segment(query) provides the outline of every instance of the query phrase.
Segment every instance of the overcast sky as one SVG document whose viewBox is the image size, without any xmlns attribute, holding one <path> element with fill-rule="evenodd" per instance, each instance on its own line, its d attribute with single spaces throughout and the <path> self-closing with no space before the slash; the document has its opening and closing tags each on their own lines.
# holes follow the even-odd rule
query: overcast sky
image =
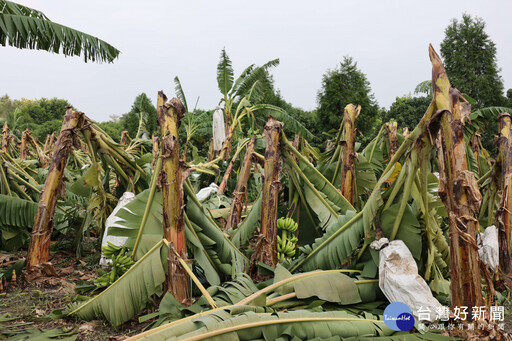
<svg viewBox="0 0 512 341">
<path fill-rule="evenodd" d="M 316 97 L 325 70 L 336 67 L 345 55 L 351 56 L 367 76 L 379 105 L 387 107 L 399 96 L 412 92 L 418 83 L 430 78 L 430 64 L 427 51 L 428 44 L 432 43 L 438 52 L 446 27 L 452 18 L 461 18 L 463 12 L 482 17 L 487 24 L 486 31 L 497 46 L 498 62 L 507 89 L 512 87 L 512 26 L 511 21 L 512 1 L 292 1 L 193 1 L 154 1 L 112 0 L 64 1 L 17 0 L 22 4 L 42 11 L 52 20 L 106 40 L 121 51 L 120 57 L 112 64 L 84 63 L 82 57 L 66 57 L 41 51 L 21 50 L 10 47 L 0 47 L 0 95 L 7 93 L 12 98 L 58 97 L 67 99 L 78 109 L 97 121 L 106 121 L 111 114 L 121 115 L 129 111 L 136 96 L 144 91 L 155 103 L 157 90 L 163 90 L 169 98 L 174 96 L 173 77 L 179 75 L 190 107 L 200 95 L 199 107 L 209 109 L 217 106 L 220 96 L 216 81 L 216 69 L 221 49 L 225 47 L 233 63 L 236 76 L 251 63 L 262 64 L 271 59 L 280 58 L 281 63 L 273 72 L 276 86 L 287 101 L 306 110 L 315 109 Z"/>
</svg>

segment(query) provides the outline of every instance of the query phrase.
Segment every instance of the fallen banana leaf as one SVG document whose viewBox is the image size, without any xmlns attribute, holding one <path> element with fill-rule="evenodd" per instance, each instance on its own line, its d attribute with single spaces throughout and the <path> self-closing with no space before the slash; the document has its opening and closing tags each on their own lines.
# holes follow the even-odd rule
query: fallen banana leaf
<svg viewBox="0 0 512 341">
<path fill-rule="evenodd" d="M 136 316 L 144 307 L 154 294 L 158 295 L 162 295 L 162 285 L 165 280 L 165 275 L 167 268 L 167 258 L 168 248 L 165 240 L 161 240 L 157 244 L 142 257 L 122 276 L 115 282 L 101 293 L 88 301 L 84 303 L 76 303 L 69 306 L 66 310 L 65 315 L 75 317 L 86 320 L 90 320 L 100 318 L 104 318 L 110 322 L 113 326 L 118 326 Z"/>
</svg>

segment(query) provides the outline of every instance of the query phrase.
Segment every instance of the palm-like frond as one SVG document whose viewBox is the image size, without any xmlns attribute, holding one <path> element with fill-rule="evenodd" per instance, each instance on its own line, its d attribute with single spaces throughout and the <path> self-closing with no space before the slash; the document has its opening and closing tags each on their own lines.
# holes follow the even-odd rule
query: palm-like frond
<svg viewBox="0 0 512 341">
<path fill-rule="evenodd" d="M 257 115 L 267 120 L 268 116 L 271 116 L 284 123 L 285 129 L 292 131 L 300 135 L 305 138 L 311 139 L 314 135 L 304 126 L 297 120 L 288 114 L 284 109 L 268 104 L 257 104 L 248 109 L 253 112 Z"/>
<path fill-rule="evenodd" d="M 263 81 L 267 76 L 267 72 L 270 67 L 277 66 L 279 63 L 279 58 L 274 60 L 270 61 L 263 65 L 252 69 L 247 73 L 245 72 L 238 78 L 230 92 L 230 94 L 233 98 L 237 97 L 241 98 L 245 96 L 250 90 L 253 86 L 256 81 Z"/>
<path fill-rule="evenodd" d="M 185 111 L 188 112 L 188 107 L 185 95 L 180 81 L 178 77 L 176 76 L 174 79 L 175 87 L 175 91 L 176 95 L 181 101 L 185 108 Z"/>
<path fill-rule="evenodd" d="M 224 96 L 226 96 L 232 87 L 234 78 L 234 72 L 232 67 L 232 63 L 227 54 L 224 48 L 221 53 L 220 60 L 217 67 L 217 80 L 219 89 Z"/>
<path fill-rule="evenodd" d="M 44 50 L 56 53 L 62 53 L 67 56 L 79 56 L 83 53 L 84 61 L 106 61 L 111 62 L 118 57 L 120 51 L 104 41 L 95 37 L 65 26 L 53 22 L 41 12 L 6 0 L 0 0 L 0 44 L 4 46 L 8 45 L 24 49 L 31 49 Z"/>
<path fill-rule="evenodd" d="M 498 116 L 502 113 L 508 113 L 512 115 L 512 108 L 502 107 L 486 107 L 472 112 L 470 116 L 471 124 L 466 124 L 464 127 L 464 133 L 466 138 L 472 135 L 477 131 L 481 132 L 484 131 L 490 122 L 496 121 Z"/>
</svg>

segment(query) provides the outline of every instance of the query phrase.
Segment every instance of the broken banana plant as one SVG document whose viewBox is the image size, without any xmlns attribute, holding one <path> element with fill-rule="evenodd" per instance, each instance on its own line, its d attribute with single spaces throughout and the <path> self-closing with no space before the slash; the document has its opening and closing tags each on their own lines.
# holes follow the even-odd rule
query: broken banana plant
<svg viewBox="0 0 512 341">
<path fill-rule="evenodd" d="M 432 120 L 437 119 L 436 127 L 431 123 L 429 127 L 433 137 L 437 135 L 435 130 L 439 129 L 439 134 L 441 141 L 438 150 L 440 176 L 439 187 L 439 194 L 445 205 L 448 215 L 450 240 L 451 270 L 451 306 L 466 306 L 470 307 L 479 306 L 483 304 L 479 258 L 477 250 L 476 233 L 479 229 L 478 213 L 482 199 L 474 175 L 467 167 L 466 150 L 463 133 L 463 118 L 470 110 L 469 104 L 465 102 L 460 103 L 461 94 L 451 86 L 439 56 L 430 45 L 429 53 L 433 66 L 433 78 L 437 79 L 433 83 L 433 94 L 436 111 Z"/>
<path fill-rule="evenodd" d="M 512 276 L 512 123 L 510 114 L 506 113 L 501 113 L 498 118 L 500 135 L 498 141 L 499 154 L 498 159 L 497 166 L 501 168 L 501 201 L 496 215 L 498 226 L 500 258 L 500 266 L 503 272 L 508 276 Z"/>
<path fill-rule="evenodd" d="M 165 103 L 167 99 L 161 90 L 158 94 L 158 116 L 161 129 L 161 147 L 162 169 L 159 176 L 160 184 L 162 189 L 163 205 L 163 223 L 164 237 L 170 242 L 168 257 L 168 277 L 167 281 L 168 291 L 182 304 L 187 303 L 190 299 L 190 286 L 189 277 L 176 255 L 177 254 L 182 258 L 187 260 L 187 252 L 185 240 L 185 231 L 183 217 L 183 208 L 184 204 L 183 195 L 183 166 L 180 161 L 178 130 L 181 118 L 184 114 L 185 110 L 179 99 L 173 98 L 170 102 Z"/>
<path fill-rule="evenodd" d="M 7 151 L 9 139 L 9 129 L 8 124 L 9 123 L 5 122 L 2 129 L 2 138 L 1 151 L 5 153 Z"/>
<path fill-rule="evenodd" d="M 236 229 L 240 221 L 241 216 L 244 202 L 246 197 L 247 191 L 247 186 L 249 178 L 251 173 L 251 169 L 253 162 L 253 158 L 255 139 L 255 135 L 253 135 L 250 142 L 247 146 L 246 151 L 241 167 L 238 177 L 237 184 L 232 194 L 232 202 L 228 219 L 226 226 L 226 230 L 232 228 Z"/>
<path fill-rule="evenodd" d="M 279 198 L 278 194 L 281 188 L 281 184 L 279 180 L 279 176 L 281 168 L 281 159 L 280 161 L 281 149 L 280 141 L 281 139 L 282 123 L 270 116 L 264 128 L 264 133 L 266 141 L 264 176 L 262 191 L 261 225 L 260 234 L 252 260 L 252 272 L 256 274 L 257 263 L 261 262 L 272 267 L 277 266 L 277 225 Z"/>
<path fill-rule="evenodd" d="M 344 128 L 342 144 L 342 156 L 340 160 L 342 161 L 341 180 L 342 186 L 341 190 L 344 197 L 353 205 L 357 194 L 355 192 L 356 187 L 355 184 L 355 170 L 354 159 L 356 158 L 355 147 L 355 140 L 356 128 L 355 121 L 361 110 L 361 106 L 357 106 L 350 104 L 344 108 Z"/>
<path fill-rule="evenodd" d="M 55 148 L 48 173 L 43 190 L 40 196 L 37 212 L 32 230 L 28 251 L 26 267 L 31 267 L 48 261 L 49 253 L 49 246 L 54 224 L 53 217 L 58 195 L 63 197 L 65 189 L 64 182 L 64 170 L 66 166 L 69 153 L 72 148 L 77 146 L 78 132 L 81 128 L 83 124 L 84 117 L 83 113 L 74 111 L 69 106 L 64 117 L 62 127 Z"/>
</svg>

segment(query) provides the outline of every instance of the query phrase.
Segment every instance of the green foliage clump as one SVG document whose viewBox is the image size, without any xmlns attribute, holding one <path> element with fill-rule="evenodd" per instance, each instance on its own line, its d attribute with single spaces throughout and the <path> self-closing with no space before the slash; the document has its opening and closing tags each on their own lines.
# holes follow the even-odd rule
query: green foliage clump
<svg viewBox="0 0 512 341">
<path fill-rule="evenodd" d="M 400 130 L 405 127 L 407 127 L 411 130 L 415 128 L 425 113 L 431 101 L 431 97 L 427 96 L 412 97 L 411 95 L 406 95 L 401 97 L 397 97 L 390 107 L 390 109 L 385 113 L 383 118 L 384 122 L 388 122 L 392 120 L 396 121 Z"/>
<path fill-rule="evenodd" d="M 361 140 L 365 145 L 368 142 L 375 136 L 377 129 L 381 124 L 381 115 L 380 110 L 374 96 L 371 92 L 370 84 L 366 77 L 366 75 L 357 68 L 357 63 L 350 57 L 345 57 L 339 66 L 333 70 L 328 70 L 323 76 L 322 83 L 322 87 L 317 96 L 319 107 L 318 107 L 316 116 L 320 131 L 328 132 L 339 127 L 343 119 L 343 115 L 345 106 L 351 103 L 355 105 L 361 105 L 362 109 L 356 121 L 356 127 L 363 136 Z"/>
<path fill-rule="evenodd" d="M 104 122 L 98 123 L 98 126 L 114 140 L 114 141 L 119 142 L 120 140 L 121 133 L 123 130 L 123 123 L 121 122 L 111 121 L 108 121 Z"/>
</svg>

